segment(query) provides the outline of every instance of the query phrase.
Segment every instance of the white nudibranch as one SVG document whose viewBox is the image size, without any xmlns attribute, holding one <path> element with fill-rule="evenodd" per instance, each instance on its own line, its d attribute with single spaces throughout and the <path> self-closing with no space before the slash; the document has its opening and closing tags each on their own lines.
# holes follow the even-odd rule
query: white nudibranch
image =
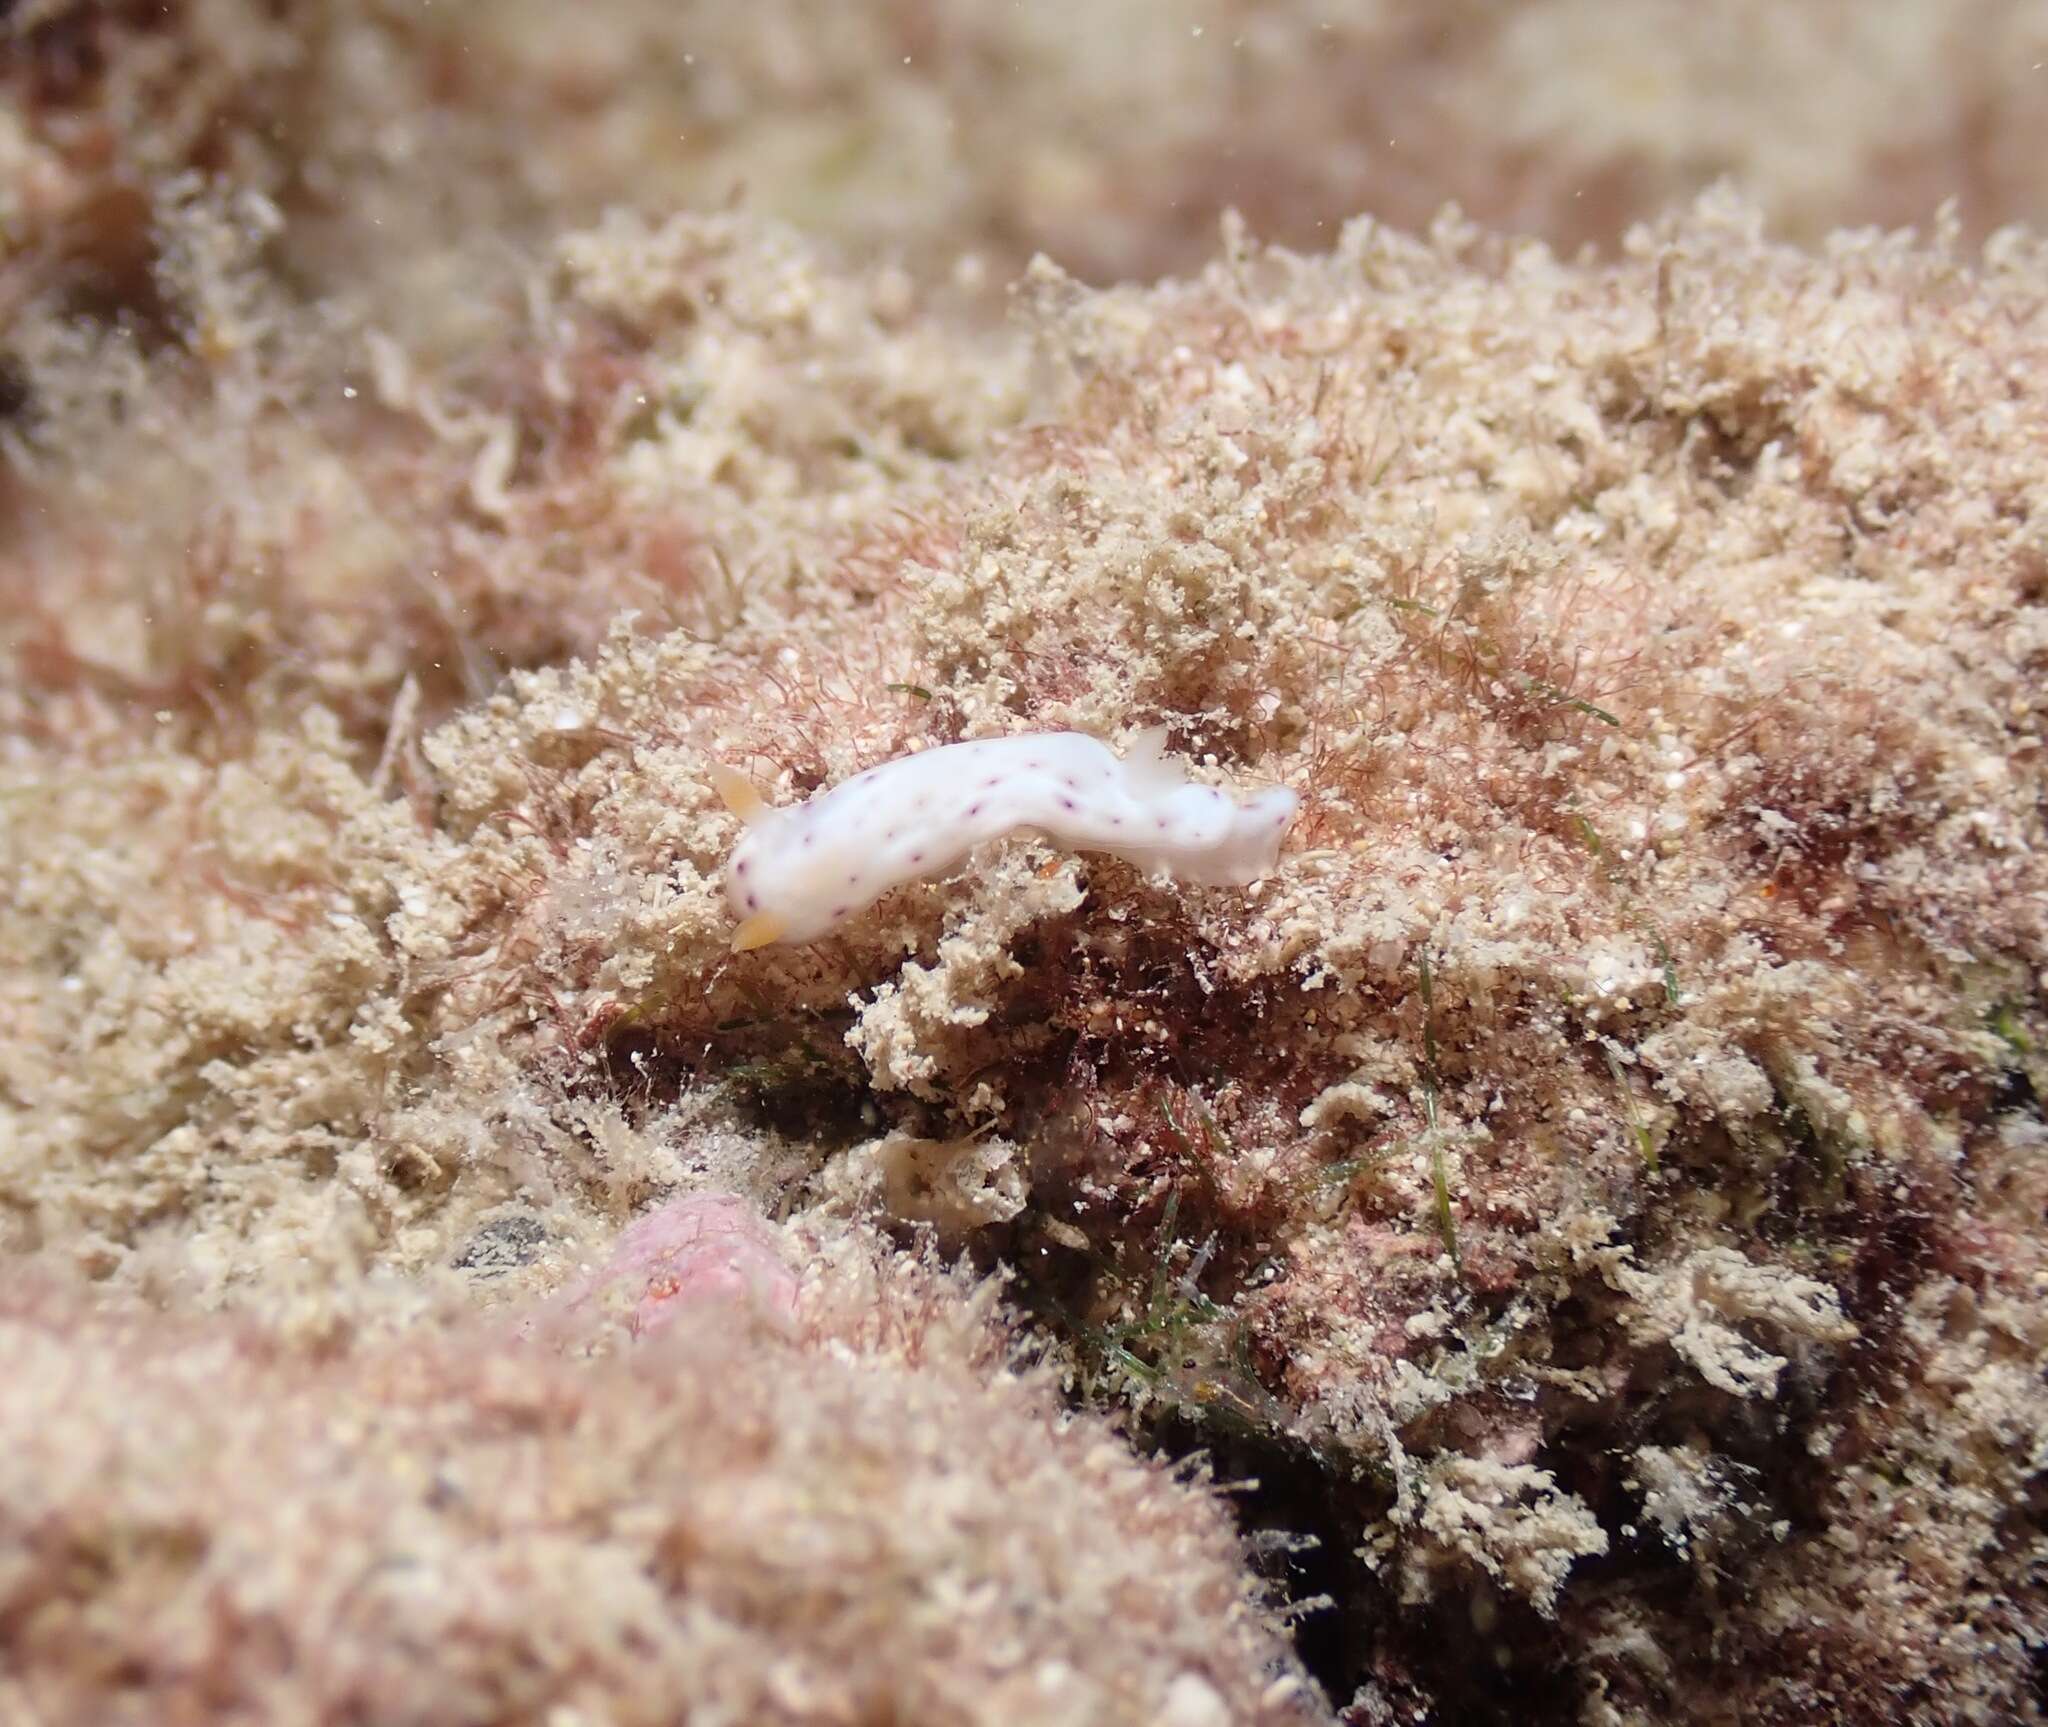
<svg viewBox="0 0 2048 1727">
<path fill-rule="evenodd" d="M 1300 801 L 1289 788 L 1271 788 L 1242 803 L 1217 788 L 1189 783 L 1165 754 L 1166 727 L 1143 731 L 1123 759 L 1096 738 L 1073 732 L 1032 734 L 938 747 L 882 763 L 795 806 L 772 808 L 742 775 L 720 767 L 713 780 L 725 803 L 748 824 L 725 868 L 726 893 L 738 919 L 733 949 L 815 941 L 898 885 L 948 871 L 979 846 L 1015 832 L 1035 832 L 1068 849 L 1112 853 L 1147 871 L 1198 884 L 1245 886 L 1271 870 Z"/>
</svg>

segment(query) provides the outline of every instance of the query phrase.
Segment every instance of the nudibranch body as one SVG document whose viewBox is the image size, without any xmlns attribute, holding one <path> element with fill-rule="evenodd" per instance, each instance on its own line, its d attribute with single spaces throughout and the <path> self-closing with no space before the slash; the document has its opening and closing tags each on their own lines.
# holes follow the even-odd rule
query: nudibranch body
<svg viewBox="0 0 2048 1727">
<path fill-rule="evenodd" d="M 748 825 L 726 866 L 726 893 L 738 919 L 734 949 L 818 939 L 898 885 L 951 870 L 981 844 L 1018 832 L 1036 832 L 1067 849 L 1113 853 L 1147 871 L 1199 884 L 1244 886 L 1271 870 L 1300 801 L 1292 790 L 1274 787 L 1240 803 L 1224 790 L 1189 783 L 1165 755 L 1166 728 L 1142 732 L 1125 758 L 1086 734 L 1062 732 L 975 741 L 918 752 L 878 765 L 797 805 L 774 809 L 740 775 L 720 769 L 717 790 Z"/>
</svg>

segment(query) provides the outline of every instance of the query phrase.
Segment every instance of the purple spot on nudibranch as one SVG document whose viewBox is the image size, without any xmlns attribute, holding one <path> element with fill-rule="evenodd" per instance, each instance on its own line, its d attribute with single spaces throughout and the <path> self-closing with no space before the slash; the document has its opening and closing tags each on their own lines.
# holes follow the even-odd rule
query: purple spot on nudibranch
<svg viewBox="0 0 2048 1727">
<path fill-rule="evenodd" d="M 1077 805 L 1075 800 L 1069 797 L 1062 797 L 1059 801 L 1062 808 L 1070 811 L 1076 809 Z"/>
<path fill-rule="evenodd" d="M 966 814 L 971 817 L 979 813 L 983 806 L 981 802 L 978 801 L 967 806 Z"/>
<path fill-rule="evenodd" d="M 847 904 L 834 907 L 830 915 L 835 920 L 845 916 L 851 908 Z"/>
<path fill-rule="evenodd" d="M 806 849 L 815 845 L 816 837 L 815 833 L 806 833 L 803 837 L 803 844 Z"/>
<path fill-rule="evenodd" d="M 749 864 L 746 860 L 741 860 L 736 863 L 735 868 L 736 874 L 743 876 L 748 872 Z"/>
<path fill-rule="evenodd" d="M 917 864 L 922 862 L 925 854 L 921 850 L 912 852 L 909 857 L 909 862 L 913 864 Z"/>
<path fill-rule="evenodd" d="M 984 780 L 983 785 L 983 789 L 991 789 L 997 787 L 1001 782 L 1001 776 L 993 776 Z"/>
<path fill-rule="evenodd" d="M 754 893 L 750 892 L 746 895 L 746 904 L 750 910 L 758 908 L 758 898 Z"/>
<path fill-rule="evenodd" d="M 1164 830 L 1169 826 L 1168 818 L 1162 816 L 1157 818 L 1156 825 L 1159 830 Z"/>
</svg>

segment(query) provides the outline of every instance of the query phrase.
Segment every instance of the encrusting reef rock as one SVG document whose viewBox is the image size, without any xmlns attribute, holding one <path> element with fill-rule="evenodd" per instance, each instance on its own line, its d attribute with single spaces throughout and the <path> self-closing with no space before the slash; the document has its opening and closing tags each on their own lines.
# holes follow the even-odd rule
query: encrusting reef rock
<svg viewBox="0 0 2048 1727">
<path fill-rule="evenodd" d="M 1268 1621 L 1295 1596 L 1300 1650 L 1346 1720 L 2024 1722 L 2043 1711 L 2048 1004 L 2048 253 L 2028 237 L 1846 235 L 1795 251 L 1722 195 L 1578 262 L 1444 218 L 1418 239 L 1361 219 L 1313 257 L 1225 231 L 1221 257 L 1186 279 L 1099 291 L 1036 263 L 1004 330 L 754 217 L 611 218 L 558 244 L 482 361 L 456 362 L 294 304 L 271 268 L 276 206 L 189 186 L 165 217 L 151 328 L 88 325 L 33 294 L 9 330 L 0 826 L 0 1251 L 172 1314 L 101 1313 L 65 1285 L 5 1286 L 0 1669 L 48 1719 L 164 1718 L 202 1696 L 308 1721 L 390 1697 L 445 1720 L 566 1702 L 620 1719 L 714 1696 L 759 1719 L 1312 1719 Z M 1037 728 L 1124 737 L 1163 722 L 1199 777 L 1290 784 L 1306 801 L 1291 850 L 1255 889 L 1182 890 L 1024 841 L 890 897 L 821 944 L 731 954 L 712 763 L 741 767 L 783 803 L 906 749 Z M 787 1221 L 795 1318 L 691 1305 L 630 1350 L 491 1349 L 652 1204 L 717 1193 Z M 1006 1365 L 1026 1327 L 1078 1396 L 1240 1475 L 1241 1559 L 1206 1488 L 1171 1481 Z M 411 1599 L 407 1561 L 470 1604 L 420 1645 L 382 1636 Z M 1008 1279 L 1009 1312 L 913 1260 L 924 1233 Z M 433 1304 L 427 1336 L 378 1333 L 405 1301 Z"/>
<path fill-rule="evenodd" d="M 7 1655 L 0 1700 L 11 1719 L 98 1724 L 563 1721 L 850 1721 L 1284 1723 L 1312 1719 L 1311 1696 L 1258 1607 L 1227 1517 L 1214 1499 L 1132 1454 L 1101 1421 L 1063 1416 L 1045 1370 L 1013 1371 L 986 1291 L 842 1238 L 801 1240 L 808 1276 L 798 1311 L 722 1306 L 716 1323 L 630 1333 L 571 1316 L 546 1346 L 471 1317 L 404 1340 L 325 1325 L 300 1336 L 230 1318 L 202 1326 L 92 1312 L 72 1297 L 11 1287 L 0 1301 L 0 1366 L 11 1389 L 0 1422 L 0 1616 Z"/>
</svg>

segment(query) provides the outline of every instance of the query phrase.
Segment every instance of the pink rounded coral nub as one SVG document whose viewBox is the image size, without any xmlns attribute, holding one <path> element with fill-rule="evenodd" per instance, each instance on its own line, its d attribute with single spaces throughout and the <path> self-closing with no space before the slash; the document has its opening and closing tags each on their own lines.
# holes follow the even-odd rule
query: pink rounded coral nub
<svg viewBox="0 0 2048 1727">
<path fill-rule="evenodd" d="M 781 1319 L 794 1315 L 798 1280 L 781 1255 L 775 1233 L 748 1201 L 734 1194 L 700 1194 L 676 1200 L 638 1218 L 618 1236 L 604 1265 L 561 1297 L 561 1312 L 574 1313 L 596 1303 L 618 1302 L 627 1331 L 642 1337 L 673 1322 L 685 1308 L 703 1304 L 740 1304 Z"/>
</svg>

